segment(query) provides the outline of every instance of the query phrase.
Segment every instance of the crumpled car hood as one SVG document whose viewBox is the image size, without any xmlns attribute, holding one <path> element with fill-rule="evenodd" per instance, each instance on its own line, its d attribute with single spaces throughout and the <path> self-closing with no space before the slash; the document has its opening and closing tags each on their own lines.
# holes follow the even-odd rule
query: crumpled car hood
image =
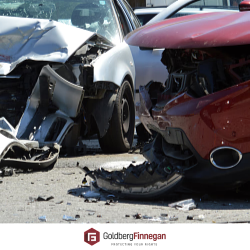
<svg viewBox="0 0 250 250">
<path fill-rule="evenodd" d="M 250 33 L 249 24 L 250 26 L 249 12 L 230 13 L 226 12 L 221 12 L 217 13 L 211 13 L 194 15 L 171 19 L 151 25 L 144 26 L 129 34 L 126 38 L 126 42 L 130 45 L 135 46 L 155 48 L 180 49 L 195 48 L 202 48 L 226 46 L 242 45 L 250 43 Z"/>
<path fill-rule="evenodd" d="M 0 16 L 0 21 L 0 45 L 0 75 L 6 75 L 12 71 L 17 65 L 25 60 L 46 61 L 65 63 L 70 56 L 87 40 L 94 35 L 94 33 L 81 29 L 50 20 L 9 17 Z"/>
</svg>

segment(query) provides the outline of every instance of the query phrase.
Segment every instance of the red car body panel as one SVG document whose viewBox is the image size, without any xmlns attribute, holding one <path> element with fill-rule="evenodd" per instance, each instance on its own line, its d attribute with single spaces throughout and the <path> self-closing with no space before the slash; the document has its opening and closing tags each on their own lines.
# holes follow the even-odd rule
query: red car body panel
<svg viewBox="0 0 250 250">
<path fill-rule="evenodd" d="M 166 20 L 158 23 L 142 27 L 132 32 L 126 37 L 126 41 L 129 45 L 142 47 L 155 48 L 180 49 L 193 48 L 202 48 L 226 46 L 242 45 L 250 43 L 250 12 L 241 12 L 237 13 L 233 12 L 219 12 L 217 13 L 212 13 L 200 14 L 171 19 Z"/>
<path fill-rule="evenodd" d="M 162 109 L 156 108 L 158 107 L 152 109 L 152 116 L 154 123 L 150 120 L 150 116 L 147 117 L 145 113 L 140 118 L 144 124 L 153 124 L 161 130 L 165 131 L 167 127 L 180 128 L 184 131 L 196 151 L 205 159 L 209 159 L 209 156 L 212 150 L 221 146 L 228 146 L 233 147 L 244 153 L 250 152 L 250 81 L 246 82 L 213 94 L 199 98 L 193 98 L 186 93 L 179 95 L 175 98 L 171 99 Z"/>
</svg>

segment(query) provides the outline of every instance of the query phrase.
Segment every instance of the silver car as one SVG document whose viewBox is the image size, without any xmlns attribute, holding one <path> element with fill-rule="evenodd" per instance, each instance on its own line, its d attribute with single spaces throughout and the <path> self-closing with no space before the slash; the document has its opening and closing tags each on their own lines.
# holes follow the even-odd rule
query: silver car
<svg viewBox="0 0 250 250">
<path fill-rule="evenodd" d="M 56 143 L 61 145 L 65 148 L 72 148 L 83 138 L 97 134 L 103 151 L 112 153 L 128 151 L 132 144 L 134 133 L 135 115 L 134 104 L 135 82 L 135 73 L 134 62 L 129 48 L 122 43 L 124 36 L 141 25 L 126 0 L 78 0 L 74 1 L 58 0 L 52 1 L 44 0 L 40 1 L 24 0 L 15 1 L 9 0 L 0 1 L 0 38 L 0 116 L 4 117 L 2 127 L 18 140 L 38 141 L 41 146 Z"/>
</svg>

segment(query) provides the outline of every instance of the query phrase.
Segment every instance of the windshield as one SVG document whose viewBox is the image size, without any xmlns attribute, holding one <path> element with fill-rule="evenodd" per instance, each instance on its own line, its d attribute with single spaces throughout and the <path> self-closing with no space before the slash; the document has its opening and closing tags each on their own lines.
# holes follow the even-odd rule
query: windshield
<svg viewBox="0 0 250 250">
<path fill-rule="evenodd" d="M 29 18 L 50 19 L 70 25 L 74 26 L 94 32 L 95 32 L 105 37 L 109 40 L 114 44 L 118 44 L 120 41 L 119 30 L 118 26 L 113 9 L 109 0 L 83 0 L 79 1 L 63 0 L 0 0 L 0 15 L 5 16 L 9 16 Z"/>
</svg>

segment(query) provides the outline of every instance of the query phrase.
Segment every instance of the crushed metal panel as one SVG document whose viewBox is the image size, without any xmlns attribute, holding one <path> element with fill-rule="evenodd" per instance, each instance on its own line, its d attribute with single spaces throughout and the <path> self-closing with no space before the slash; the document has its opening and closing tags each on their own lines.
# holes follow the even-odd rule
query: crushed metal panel
<svg viewBox="0 0 250 250">
<path fill-rule="evenodd" d="M 66 80 L 57 74 L 51 67 L 47 66 L 45 66 L 43 71 L 42 71 L 41 75 L 46 75 L 50 77 L 50 81 L 54 84 L 54 88 L 52 100 L 55 105 L 62 111 L 70 117 L 75 117 L 79 114 L 82 101 L 84 93 L 83 87 L 79 86 L 76 85 Z"/>
<path fill-rule="evenodd" d="M 0 38 L 1 42 L 0 47 L 0 75 L 6 75 L 12 71 L 17 65 L 26 60 L 45 61 L 49 61 L 65 63 L 70 56 L 86 41 L 95 34 L 94 33 L 81 29 L 50 20 L 27 18 L 9 17 L 1 16 L 0 21 L 3 25 L 0 28 Z"/>
<path fill-rule="evenodd" d="M 0 166 L 0 168 L 7 167 L 5 166 L 12 167 L 18 169 L 28 170 L 30 169 L 35 170 L 39 170 L 51 167 L 53 167 L 56 162 L 59 155 L 60 147 L 58 144 L 51 145 L 53 146 L 47 147 L 48 146 L 41 148 L 33 148 L 32 150 L 28 150 L 28 151 L 23 148 L 19 148 L 17 149 L 12 147 L 12 150 L 15 154 L 15 150 L 19 151 L 23 149 L 23 157 L 18 159 L 14 156 L 13 158 L 13 152 L 12 151 L 9 156 L 7 151 L 5 157 L 1 159 Z M 26 155 L 25 153 L 26 150 Z"/>
<path fill-rule="evenodd" d="M 120 171 L 115 171 L 111 172 L 101 169 L 91 171 L 86 167 L 83 169 L 87 175 L 96 180 L 97 186 L 102 189 L 109 192 L 118 194 L 124 197 L 134 199 L 152 199 L 161 197 L 166 195 L 170 193 L 178 187 L 182 183 L 183 176 L 179 170 L 169 165 L 165 161 L 159 164 L 146 162 L 140 165 L 135 166 L 131 164 L 128 168 Z"/>
<path fill-rule="evenodd" d="M 45 129 L 49 129 L 50 124 L 53 115 L 48 116 L 51 118 L 46 119 L 47 113 L 41 112 L 41 98 L 45 96 L 43 99 L 47 99 L 46 95 L 42 95 L 42 88 L 41 84 L 45 85 L 44 82 L 41 82 L 43 78 L 47 77 L 49 81 L 49 89 L 48 98 L 51 99 L 54 104 L 62 111 L 61 114 L 67 121 L 67 127 L 61 132 L 63 133 L 70 128 L 68 126 L 74 122 L 68 117 L 76 117 L 80 111 L 80 109 L 84 92 L 82 87 L 71 83 L 59 76 L 51 67 L 47 65 L 42 70 L 39 78 L 35 86 L 31 95 L 28 100 L 24 113 L 19 123 L 16 128 L 17 132 L 17 138 L 34 139 L 34 134 L 36 134 L 38 130 L 44 130 L 41 126 L 45 125 Z M 35 139 L 39 138 L 43 140 L 45 139 L 44 132 L 39 132 Z M 39 114 L 39 124 L 36 124 L 38 120 L 33 118 Z M 61 139 L 57 138 L 56 142 L 61 143 Z M 49 104 L 46 100 L 43 102 Z M 55 117 L 59 115 L 58 112 Z"/>
<path fill-rule="evenodd" d="M 16 132 L 12 126 L 4 119 L 6 118 L 1 118 L 0 121 L 0 138 L 1 143 L 0 144 L 0 168 L 8 167 L 12 167 L 18 169 L 27 169 L 37 170 L 52 167 L 56 162 L 59 155 L 60 150 L 60 146 L 57 144 L 51 144 L 45 147 L 41 148 L 38 141 L 22 140 L 18 140 L 15 136 Z M 7 129 L 1 129 L 5 127 Z"/>
</svg>

